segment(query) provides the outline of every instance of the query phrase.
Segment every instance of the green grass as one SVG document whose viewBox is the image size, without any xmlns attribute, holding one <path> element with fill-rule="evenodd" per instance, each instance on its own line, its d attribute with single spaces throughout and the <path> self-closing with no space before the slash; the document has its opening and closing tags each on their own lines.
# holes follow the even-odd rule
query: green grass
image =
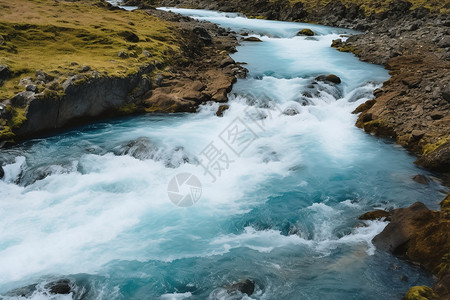
<svg viewBox="0 0 450 300">
<path fill-rule="evenodd" d="M 12 1 L 0 0 L 0 64 L 6 64 L 13 72 L 13 76 L 0 87 L 0 102 L 11 97 L 18 92 L 23 91 L 24 87 L 19 86 L 19 79 L 27 76 L 34 77 L 35 70 L 42 70 L 58 78 L 63 79 L 80 72 L 81 66 L 88 66 L 106 76 L 125 76 L 137 71 L 139 67 L 145 63 L 156 61 L 168 63 L 175 53 L 179 53 L 178 36 L 169 23 L 148 15 L 144 12 L 108 11 L 104 2 L 97 0 L 83 0 L 76 2 L 71 2 L 48 0 L 18 0 Z M 130 31 L 136 34 L 140 41 L 132 42 L 128 37 Z M 127 54 L 127 58 L 118 58 L 119 51 Z M 142 51 L 147 51 L 151 54 L 148 58 Z"/>
</svg>

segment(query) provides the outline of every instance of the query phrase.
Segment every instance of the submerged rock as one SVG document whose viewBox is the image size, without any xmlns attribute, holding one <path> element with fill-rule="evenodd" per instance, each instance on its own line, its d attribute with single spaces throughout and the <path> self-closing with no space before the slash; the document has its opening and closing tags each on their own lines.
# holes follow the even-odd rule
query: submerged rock
<svg viewBox="0 0 450 300">
<path fill-rule="evenodd" d="M 430 182 L 429 181 L 424 175 L 420 174 L 419 174 L 417 175 L 416 175 L 412 178 L 415 182 L 426 185 Z"/>
<path fill-rule="evenodd" d="M 230 286 L 226 287 L 226 288 L 229 294 L 230 293 L 237 292 L 238 291 L 249 296 L 250 296 L 254 293 L 255 287 L 255 282 L 249 279 L 246 279 L 233 284 Z"/>
<path fill-rule="evenodd" d="M 45 288 L 49 289 L 50 293 L 55 294 L 68 294 L 72 292 L 72 288 L 70 280 L 66 279 L 63 279 L 53 282 L 50 283 L 45 286 Z"/>
<path fill-rule="evenodd" d="M 299 112 L 296 108 L 292 107 L 288 107 L 290 108 L 286 108 L 283 112 L 283 114 L 289 116 L 293 116 L 299 114 Z"/>
<path fill-rule="evenodd" d="M 134 140 L 125 143 L 118 147 L 117 152 L 118 155 L 128 155 L 141 160 L 149 159 L 153 159 L 158 151 L 158 146 L 147 137 L 141 137 Z"/>
<path fill-rule="evenodd" d="M 15 297 L 19 297 L 30 298 L 32 295 L 36 290 L 37 284 L 32 284 L 30 285 L 18 288 L 9 291 L 4 295 L 6 296 Z"/>
</svg>

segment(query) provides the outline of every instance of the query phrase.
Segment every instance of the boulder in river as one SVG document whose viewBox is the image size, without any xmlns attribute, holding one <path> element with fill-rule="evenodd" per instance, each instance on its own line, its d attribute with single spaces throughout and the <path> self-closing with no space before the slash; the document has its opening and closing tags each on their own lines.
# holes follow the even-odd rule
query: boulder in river
<svg viewBox="0 0 450 300">
<path fill-rule="evenodd" d="M 66 279 L 63 279 L 53 282 L 50 283 L 45 286 L 49 290 L 51 294 L 68 294 L 72 292 L 72 289 L 70 280 Z"/>
<path fill-rule="evenodd" d="M 427 208 L 423 203 L 417 202 L 416 203 L 407 208 L 402 208 L 394 210 L 391 217 L 391 221 L 382 232 L 373 238 L 372 242 L 378 249 L 388 251 L 395 254 L 404 254 L 405 250 L 404 248 L 419 228 L 428 223 L 434 217 L 434 213 Z"/>
<path fill-rule="evenodd" d="M 296 34 L 299 36 L 303 35 L 304 36 L 313 36 L 315 35 L 313 31 L 311 29 L 307 28 L 301 30 Z"/>
<path fill-rule="evenodd" d="M 429 181 L 425 176 L 421 174 L 418 174 L 416 175 L 412 178 L 415 182 L 426 185 L 430 182 Z"/>
<path fill-rule="evenodd" d="M 262 42 L 262 40 L 256 37 L 247 37 L 249 38 L 245 38 L 244 41 L 251 42 Z"/>
<path fill-rule="evenodd" d="M 243 294 L 248 294 L 246 295 L 250 296 L 254 293 L 255 287 L 255 282 L 249 279 L 246 279 L 233 284 L 230 286 L 226 287 L 228 293 L 231 293 L 239 291 L 240 292 Z"/>
<path fill-rule="evenodd" d="M 30 298 L 36 290 L 36 288 L 37 284 L 31 284 L 26 286 L 17 288 L 9 291 L 4 295 L 6 296 L 13 297 Z"/>
<path fill-rule="evenodd" d="M 5 175 L 4 170 L 2 166 L 0 166 L 0 178 L 1 180 L 4 176 Z"/>
<path fill-rule="evenodd" d="M 216 116 L 220 117 L 224 117 L 223 116 L 224 111 L 229 109 L 229 105 L 220 105 L 216 113 Z"/>
<path fill-rule="evenodd" d="M 128 155 L 140 160 L 153 159 L 159 150 L 157 145 L 147 137 L 140 137 L 130 141 L 119 146 L 116 150 L 116 154 L 121 155 Z"/>
<path fill-rule="evenodd" d="M 299 112 L 295 107 L 288 107 L 290 108 L 286 108 L 283 112 L 284 115 L 290 116 L 294 116 L 300 113 Z"/>
<path fill-rule="evenodd" d="M 329 74 L 331 75 L 322 75 L 315 78 L 315 80 L 324 82 L 328 83 L 339 84 L 341 83 L 341 79 L 337 76 L 333 74 Z"/>
</svg>

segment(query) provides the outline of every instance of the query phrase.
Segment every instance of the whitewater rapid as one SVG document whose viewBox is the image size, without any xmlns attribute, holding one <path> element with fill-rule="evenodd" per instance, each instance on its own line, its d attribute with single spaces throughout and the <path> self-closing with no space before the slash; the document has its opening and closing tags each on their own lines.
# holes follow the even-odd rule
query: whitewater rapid
<svg viewBox="0 0 450 300">
<path fill-rule="evenodd" d="M 7 291 L 37 282 L 36 290 L 28 298 L 37 299 L 91 299 L 250 299 L 242 295 L 229 295 L 223 287 L 246 278 L 254 280 L 257 287 L 252 299 L 360 299 L 397 298 L 411 286 L 432 282 L 430 275 L 373 247 L 370 240 L 385 227 L 385 222 L 359 222 L 356 217 L 370 209 L 390 209 L 411 204 L 419 200 L 435 209 L 444 189 L 437 181 L 425 186 L 410 180 L 417 173 L 433 176 L 413 165 L 414 157 L 390 142 L 367 135 L 354 126 L 357 116 L 350 113 L 360 104 L 373 97 L 372 92 L 388 79 L 387 71 L 381 67 L 361 62 L 351 54 L 338 52 L 330 47 L 331 41 L 356 33 L 350 30 L 307 24 L 248 19 L 237 14 L 201 10 L 169 9 L 205 21 L 214 22 L 239 34 L 244 32 L 261 39 L 261 43 L 242 42 L 232 59 L 247 63 L 249 78 L 238 80 L 229 96 L 229 108 L 221 119 L 216 116 L 218 103 L 206 103 L 196 114 L 147 115 L 106 121 L 78 128 L 55 136 L 32 140 L 0 152 L 0 160 L 4 163 L 5 177 L 0 183 L 0 291 L 5 299 L 18 299 Z M 201 184 L 199 200 L 188 208 L 175 206 L 169 197 L 170 181 L 179 174 L 193 174 Z M 68 278 L 76 288 L 74 293 L 64 296 L 50 296 L 45 284 L 61 278 Z M 315 81 L 317 75 L 338 75 L 343 83 L 336 85 Z M 213 153 L 220 153 L 219 168 L 204 168 Z M 295 36 L 302 28 L 310 28 L 317 34 L 313 37 Z"/>
</svg>

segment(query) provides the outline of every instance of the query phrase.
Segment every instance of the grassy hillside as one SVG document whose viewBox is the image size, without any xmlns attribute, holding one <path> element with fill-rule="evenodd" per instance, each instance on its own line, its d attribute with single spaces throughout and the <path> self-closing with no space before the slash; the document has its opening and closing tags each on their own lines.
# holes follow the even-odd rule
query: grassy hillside
<svg viewBox="0 0 450 300">
<path fill-rule="evenodd" d="M 0 0 L 0 63 L 8 66 L 14 75 L 0 87 L 0 102 L 11 97 L 16 93 L 24 90 L 24 86 L 19 86 L 19 79 L 27 76 L 34 77 L 35 70 L 43 70 L 62 81 L 67 77 L 78 73 L 84 66 L 88 66 L 104 75 L 113 76 L 122 76 L 136 71 L 139 65 L 157 60 L 161 62 L 167 62 L 180 49 L 177 45 L 177 35 L 170 25 L 156 18 L 149 16 L 143 12 L 130 12 L 119 10 L 108 10 L 108 5 L 102 0 L 81 0 L 73 2 L 59 0 Z M 122 58 L 118 56 L 119 52 L 123 52 Z M 41 91 L 47 87 L 40 87 Z"/>
</svg>

